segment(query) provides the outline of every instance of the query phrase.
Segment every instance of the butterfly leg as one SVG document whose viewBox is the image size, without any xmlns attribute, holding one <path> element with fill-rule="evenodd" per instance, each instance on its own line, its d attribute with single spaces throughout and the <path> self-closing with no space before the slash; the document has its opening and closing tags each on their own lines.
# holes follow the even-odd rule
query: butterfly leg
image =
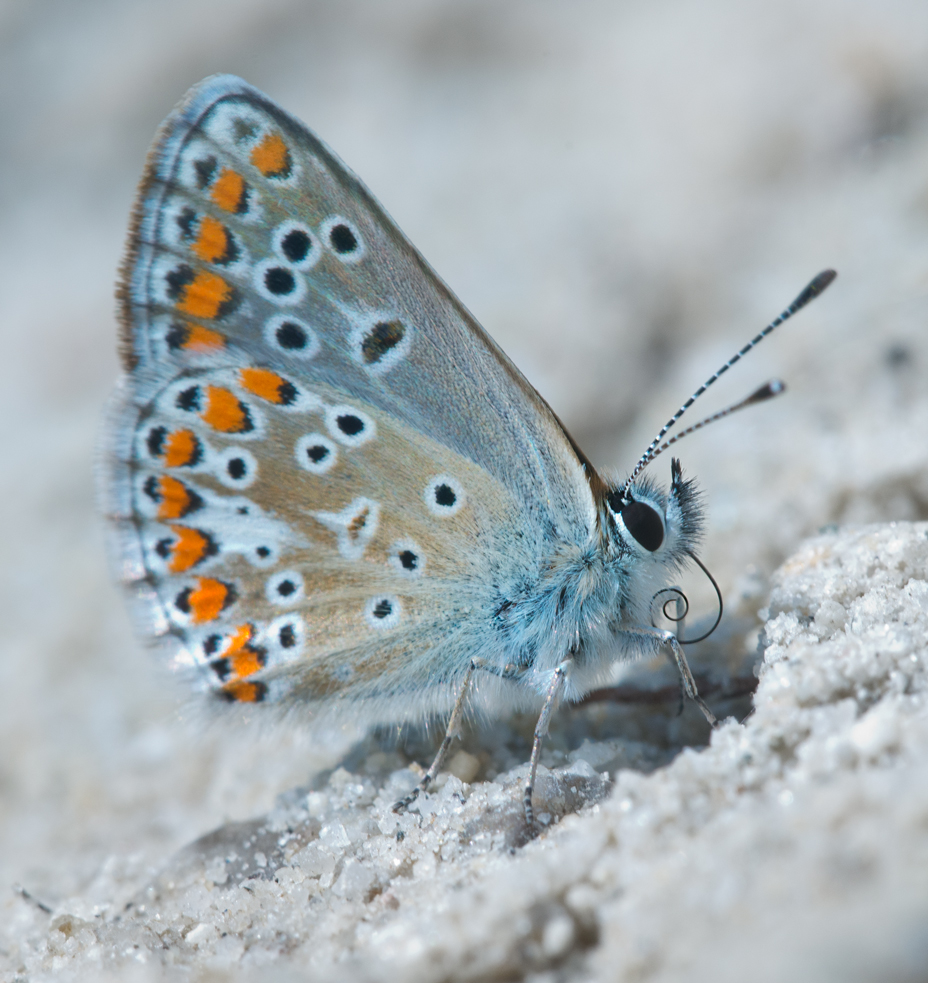
<svg viewBox="0 0 928 983">
<path fill-rule="evenodd" d="M 680 596 L 678 596 L 675 603 L 676 611 L 674 633 L 678 639 L 683 636 L 685 629 L 684 630 L 686 608 Z M 687 694 L 683 673 L 681 671 L 679 682 L 679 692 L 677 716 L 682 716 L 684 711 Z"/>
<path fill-rule="evenodd" d="M 656 628 L 636 627 L 622 628 L 622 634 L 639 636 L 657 640 L 670 648 L 672 658 L 679 673 L 684 694 L 697 705 L 710 725 L 714 727 L 718 725 L 718 720 L 700 696 L 693 676 L 680 643 L 673 632 Z"/>
<path fill-rule="evenodd" d="M 485 667 L 483 659 L 472 659 L 464 678 L 450 716 L 445 736 L 431 765 L 417 786 L 408 794 L 394 804 L 392 812 L 402 812 L 417 799 L 419 795 L 427 790 L 437 776 L 454 739 L 458 734 L 466 696 L 469 690 L 471 680 L 475 671 Z"/>
<path fill-rule="evenodd" d="M 566 681 L 567 671 L 571 664 L 572 660 L 567 660 L 559 665 L 555 671 L 548 689 L 543 706 L 536 725 L 530 764 L 529 778 L 524 790 L 523 802 L 526 821 L 529 827 L 534 826 L 535 819 L 532 803 L 532 798 L 543 739 L 547 733 L 551 716 L 558 703 Z"/>
</svg>

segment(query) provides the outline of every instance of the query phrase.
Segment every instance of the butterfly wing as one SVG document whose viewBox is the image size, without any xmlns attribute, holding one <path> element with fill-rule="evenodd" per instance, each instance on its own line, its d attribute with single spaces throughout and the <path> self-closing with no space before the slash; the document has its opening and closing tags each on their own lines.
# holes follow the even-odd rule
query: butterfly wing
<svg viewBox="0 0 928 983">
<path fill-rule="evenodd" d="M 178 663 L 198 668 L 206 685 L 233 699 L 306 703 L 338 696 L 437 706 L 474 653 L 492 651 L 494 607 L 513 585 L 536 577 L 552 542 L 586 544 L 596 529 L 592 471 L 547 405 L 420 257 L 359 181 L 303 126 L 242 80 L 219 75 L 195 86 L 161 128 L 142 181 L 121 287 L 124 361 L 128 375 L 115 418 L 108 490 L 126 578 L 143 597 L 149 632 L 175 639 Z"/>
</svg>

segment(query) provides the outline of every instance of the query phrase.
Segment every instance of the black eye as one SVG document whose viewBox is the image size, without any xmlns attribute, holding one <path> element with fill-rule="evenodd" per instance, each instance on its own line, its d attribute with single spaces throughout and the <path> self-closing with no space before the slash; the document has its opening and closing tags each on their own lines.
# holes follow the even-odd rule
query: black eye
<svg viewBox="0 0 928 983">
<path fill-rule="evenodd" d="M 627 503 L 619 503 L 617 510 L 621 515 L 626 529 L 642 547 L 651 552 L 656 551 L 662 544 L 664 537 L 664 530 L 663 523 L 657 511 L 647 504 L 633 500 Z"/>
</svg>

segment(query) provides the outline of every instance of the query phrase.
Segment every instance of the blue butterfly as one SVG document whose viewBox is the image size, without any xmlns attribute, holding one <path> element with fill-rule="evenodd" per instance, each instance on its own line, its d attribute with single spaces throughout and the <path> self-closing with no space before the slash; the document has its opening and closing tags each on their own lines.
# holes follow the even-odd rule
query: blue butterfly
<svg viewBox="0 0 928 983">
<path fill-rule="evenodd" d="M 418 720 L 450 712 L 448 735 L 418 788 L 397 806 L 406 806 L 434 780 L 467 706 L 493 714 L 512 707 L 541 707 L 524 801 L 527 820 L 533 822 L 532 789 L 543 735 L 559 699 L 575 700 L 611 677 L 614 663 L 667 648 L 678 666 L 685 692 L 713 724 L 674 634 L 651 625 L 652 604 L 682 565 L 694 558 L 702 527 L 698 493 L 674 459 L 668 490 L 640 472 L 662 449 L 663 430 L 625 483 L 613 484 L 600 475 L 543 399 L 429 267 L 356 177 L 304 126 L 239 78 L 215 75 L 191 89 L 157 134 L 135 206 L 120 290 L 124 378 L 110 424 L 107 493 L 122 577 L 139 600 L 143 635 L 164 641 L 172 663 L 209 697 L 277 709 L 318 726 L 350 716 L 371 724 Z M 788 311 L 720 371 L 831 282 L 830 270 L 815 280 Z"/>
</svg>

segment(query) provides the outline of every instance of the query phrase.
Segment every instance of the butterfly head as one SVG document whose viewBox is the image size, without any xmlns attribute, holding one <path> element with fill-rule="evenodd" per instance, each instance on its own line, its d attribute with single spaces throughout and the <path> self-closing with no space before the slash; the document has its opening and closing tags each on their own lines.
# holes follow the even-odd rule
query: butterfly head
<svg viewBox="0 0 928 983">
<path fill-rule="evenodd" d="M 621 551 L 630 554 L 640 561 L 659 567 L 678 568 L 695 550 L 702 532 L 702 509 L 699 493 L 693 480 L 684 480 L 679 459 L 673 458 L 671 465 L 671 485 L 668 493 L 646 476 L 639 477 L 629 486 L 622 484 L 612 487 L 605 496 L 607 523 Z"/>
</svg>

